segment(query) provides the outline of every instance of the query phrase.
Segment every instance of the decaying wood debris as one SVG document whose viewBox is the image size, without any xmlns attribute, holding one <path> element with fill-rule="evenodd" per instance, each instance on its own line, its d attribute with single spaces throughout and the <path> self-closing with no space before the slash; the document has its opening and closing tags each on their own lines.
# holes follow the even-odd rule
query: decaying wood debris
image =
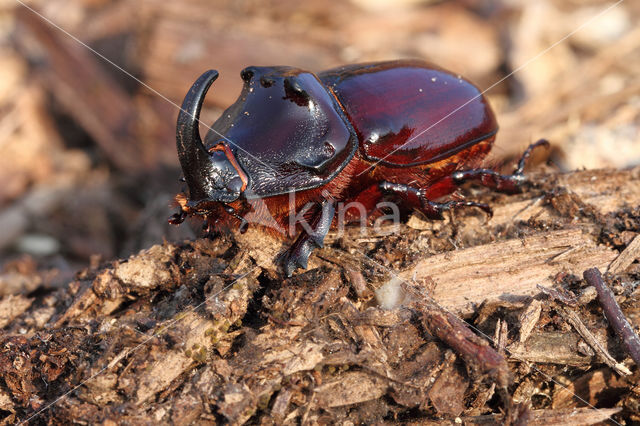
<svg viewBox="0 0 640 426">
<path fill-rule="evenodd" d="M 68 288 L 53 290 L 43 286 L 25 294 L 5 294 L 0 301 L 1 340 L 0 363 L 2 422 L 58 423 L 64 421 L 146 423 L 154 422 L 197 423 L 308 423 L 401 421 L 440 424 L 489 424 L 497 422 L 540 424 L 594 424 L 612 418 L 617 421 L 640 422 L 639 370 L 607 323 L 593 289 L 580 276 L 589 266 L 607 270 L 640 232 L 640 168 L 621 171 L 586 171 L 532 176 L 533 186 L 522 194 L 510 197 L 468 187 L 469 196 L 491 203 L 496 211 L 492 219 L 472 210 L 458 211 L 451 221 L 429 222 L 415 216 L 389 234 L 360 235 L 360 228 L 349 229 L 346 236 L 333 235 L 327 246 L 312 257 L 309 269 L 286 280 L 273 260 L 285 246 L 257 229 L 171 244 L 156 245 L 123 260 L 94 265 L 78 273 Z M 607 279 L 625 315 L 637 332 L 640 322 L 640 263 L 628 261 Z M 3 287 L 20 278 L 22 269 L 17 264 L 0 275 Z"/>
<path fill-rule="evenodd" d="M 341 1 L 311 0 L 243 1 L 35 0 L 3 3 L 0 33 L 0 308 L 0 420 L 3 424 L 114 423 L 148 424 L 401 422 L 411 424 L 583 424 L 640 422 L 640 375 L 623 342 L 605 316 L 596 289 L 582 279 L 585 270 L 597 268 L 636 335 L 640 324 L 640 169 L 618 170 L 638 164 L 640 31 L 637 2 L 543 0 L 536 2 Z M 168 205 L 179 188 L 175 140 L 175 109 L 198 74 L 211 67 L 221 71 L 220 83 L 207 97 L 202 120 L 209 125 L 240 93 L 239 71 L 247 65 L 289 64 L 316 71 L 343 64 L 406 57 L 420 57 L 461 73 L 487 91 L 501 127 L 489 165 L 509 165 L 533 139 L 550 139 L 553 170 L 530 176 L 534 185 L 521 195 L 507 197 L 469 186 L 462 194 L 495 207 L 492 219 L 476 210 L 463 210 L 437 224 L 412 215 L 403 225 L 363 234 L 355 227 L 343 235 L 330 235 L 326 247 L 311 258 L 309 270 L 285 280 L 274 261 L 285 245 L 257 230 L 196 240 L 191 226 L 167 227 Z M 560 174 L 580 167 L 612 169 Z M 111 61 L 111 65 L 87 50 L 88 45 Z M 597 19 L 577 32 L 578 24 Z"/>
</svg>

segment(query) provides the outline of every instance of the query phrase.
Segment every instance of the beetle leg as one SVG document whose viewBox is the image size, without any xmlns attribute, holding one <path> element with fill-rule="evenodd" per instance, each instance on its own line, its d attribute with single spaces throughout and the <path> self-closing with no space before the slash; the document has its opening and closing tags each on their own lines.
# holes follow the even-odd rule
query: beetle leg
<svg viewBox="0 0 640 426">
<path fill-rule="evenodd" d="M 284 270 L 289 278 L 298 267 L 306 269 L 309 257 L 312 251 L 316 248 L 322 248 L 324 244 L 324 239 L 330 228 L 335 214 L 335 205 L 333 201 L 325 200 L 319 206 L 319 210 L 313 216 L 310 224 L 311 232 L 303 230 L 284 256 Z"/>
<path fill-rule="evenodd" d="M 527 159 L 530 157 L 532 150 L 539 146 L 544 146 L 548 148 L 550 146 L 548 141 L 541 139 L 535 143 L 531 144 L 525 151 L 519 161 L 518 165 L 513 174 L 509 175 L 502 175 L 492 170 L 486 169 L 476 169 L 459 171 L 452 173 L 451 178 L 456 185 L 460 185 L 467 181 L 474 180 L 479 181 L 483 186 L 494 189 L 499 192 L 512 193 L 520 192 L 520 188 L 525 181 L 525 177 L 523 172 Z"/>
<path fill-rule="evenodd" d="M 241 222 L 238 229 L 241 233 L 245 233 L 248 228 L 248 224 L 247 220 L 243 217 L 237 214 L 236 210 L 231 206 L 225 203 L 223 205 L 224 210 L 228 213 L 226 214 L 228 214 L 237 219 Z"/>
<path fill-rule="evenodd" d="M 407 185 L 388 182 L 384 181 L 379 184 L 380 191 L 384 194 L 394 195 L 399 197 L 408 204 L 424 213 L 429 218 L 439 220 L 443 219 L 443 213 L 452 209 L 463 207 L 476 207 L 481 209 L 491 216 L 492 212 L 491 208 L 486 204 L 469 201 L 460 201 L 456 200 L 443 203 L 434 202 L 428 199 L 423 190 Z"/>
<path fill-rule="evenodd" d="M 172 215 L 168 220 L 169 223 L 173 225 L 177 225 L 183 223 L 187 216 L 187 214 L 184 210 L 180 209 L 180 211 Z"/>
</svg>

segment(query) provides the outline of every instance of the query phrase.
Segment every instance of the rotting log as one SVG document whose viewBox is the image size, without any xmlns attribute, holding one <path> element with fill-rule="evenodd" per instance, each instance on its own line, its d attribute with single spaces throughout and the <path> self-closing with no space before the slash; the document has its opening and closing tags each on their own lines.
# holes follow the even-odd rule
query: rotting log
<svg viewBox="0 0 640 426">
<path fill-rule="evenodd" d="M 135 255 L 81 271 L 65 289 L 32 293 L 28 298 L 6 295 L 0 302 L 6 324 L 0 337 L 0 405 L 5 421 L 80 419 L 89 422 L 111 420 L 121 422 L 232 422 L 315 422 L 404 420 L 426 422 L 459 417 L 472 423 L 528 420 L 553 424 L 570 410 L 579 424 L 599 423 L 611 415 L 637 422 L 639 373 L 608 329 L 601 310 L 580 276 L 589 266 L 605 269 L 640 232 L 640 168 L 621 171 L 587 171 L 533 176 L 534 185 L 518 195 L 508 196 L 467 188 L 468 197 L 492 204 L 495 214 L 490 220 L 474 210 L 458 211 L 452 219 L 430 223 L 415 216 L 397 228 L 382 228 L 378 234 L 361 235 L 358 227 L 328 238 L 326 247 L 312 256 L 309 268 L 286 280 L 274 260 L 287 244 L 254 228 L 243 234 L 226 234 L 207 239 L 154 246 Z M 587 366 L 600 368 L 606 378 L 614 374 L 582 340 L 537 285 L 573 294 L 581 322 L 617 362 L 624 364 L 632 374 L 602 382 L 602 393 L 589 392 Z M 479 344 L 489 349 L 495 333 L 502 341 L 490 350 L 499 353 L 501 372 L 497 377 L 484 370 L 480 360 L 437 333 L 438 322 L 418 315 L 432 302 L 447 312 L 465 317 Z M 371 296 L 374 291 L 394 280 L 409 283 L 434 299 L 427 304 L 401 300 L 396 309 L 383 310 Z M 637 262 L 617 276 L 616 298 L 637 331 L 640 293 L 629 284 L 640 274 Z M 513 394 L 514 406 L 507 421 L 500 417 L 503 407 L 496 386 Z"/>
</svg>

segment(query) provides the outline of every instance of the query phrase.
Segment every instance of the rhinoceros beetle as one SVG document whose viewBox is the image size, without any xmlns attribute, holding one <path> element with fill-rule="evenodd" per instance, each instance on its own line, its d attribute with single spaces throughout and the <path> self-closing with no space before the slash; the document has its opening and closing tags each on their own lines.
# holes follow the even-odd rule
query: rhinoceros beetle
<svg viewBox="0 0 640 426">
<path fill-rule="evenodd" d="M 289 237 L 299 235 L 285 255 L 284 268 L 289 277 L 297 267 L 306 268 L 308 257 L 314 248 L 320 247 L 335 218 L 336 202 L 357 202 L 372 211 L 380 199 L 391 197 L 405 207 L 420 210 L 429 218 L 441 219 L 444 211 L 461 206 L 475 206 L 491 213 L 488 205 L 458 200 L 441 203 L 432 201 L 455 191 L 462 182 L 472 179 L 499 191 L 516 192 L 523 180 L 522 169 L 532 147 L 548 143 L 540 140 L 525 152 L 514 175 L 501 175 L 492 170 L 477 168 L 492 147 L 498 128 L 492 109 L 478 88 L 458 75 L 418 60 L 403 60 L 344 66 L 315 74 L 301 69 L 283 66 L 245 68 L 241 73 L 244 86 L 239 97 L 212 126 L 203 143 L 198 130 L 199 115 L 205 94 L 219 74 L 211 69 L 198 78 L 185 97 L 177 122 L 177 150 L 188 191 L 175 197 L 181 210 L 169 220 L 176 225 L 190 215 L 201 215 L 210 228 L 238 220 L 243 227 L 248 213 L 282 225 Z M 309 226 L 305 229 L 286 227 L 291 215 L 309 207 L 302 216 Z M 295 201 L 291 202 L 290 194 L 296 194 Z"/>
</svg>

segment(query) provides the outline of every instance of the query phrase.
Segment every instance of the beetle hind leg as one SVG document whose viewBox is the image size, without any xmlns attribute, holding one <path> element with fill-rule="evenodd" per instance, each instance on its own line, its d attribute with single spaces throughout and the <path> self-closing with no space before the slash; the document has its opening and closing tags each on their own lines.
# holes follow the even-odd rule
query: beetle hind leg
<svg viewBox="0 0 640 426">
<path fill-rule="evenodd" d="M 333 201 L 325 200 L 319 206 L 319 211 L 315 212 L 309 224 L 310 229 L 303 229 L 298 237 L 285 254 L 283 265 L 286 274 L 289 278 L 298 267 L 306 269 L 309 256 L 315 248 L 322 248 L 324 244 L 324 239 L 330 229 L 335 213 L 335 206 Z"/>
<path fill-rule="evenodd" d="M 487 204 L 468 201 L 455 200 L 442 203 L 434 202 L 427 198 L 425 191 L 405 184 L 401 184 L 384 181 L 379 184 L 379 188 L 382 193 L 398 197 L 410 206 L 419 210 L 429 219 L 442 220 L 444 212 L 461 207 L 476 207 L 482 210 L 490 216 L 492 215 L 492 210 Z"/>
<path fill-rule="evenodd" d="M 519 161 L 518 165 L 513 174 L 509 175 L 502 175 L 490 169 L 477 169 L 457 171 L 452 174 L 451 178 L 454 184 L 458 186 L 467 181 L 477 181 L 482 185 L 500 192 L 511 193 L 515 193 L 520 192 L 520 188 L 526 181 L 524 174 L 524 168 L 527 160 L 530 156 L 532 151 L 539 146 L 544 146 L 548 148 L 550 145 L 547 140 L 542 139 L 528 146 Z"/>
</svg>

